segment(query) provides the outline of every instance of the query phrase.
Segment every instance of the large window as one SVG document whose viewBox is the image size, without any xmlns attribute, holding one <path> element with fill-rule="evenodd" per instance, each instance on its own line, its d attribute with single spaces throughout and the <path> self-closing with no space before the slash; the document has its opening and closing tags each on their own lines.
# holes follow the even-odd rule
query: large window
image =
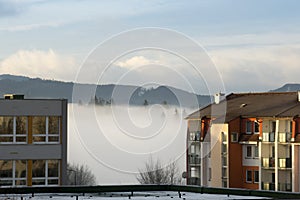
<svg viewBox="0 0 300 200">
<path fill-rule="evenodd" d="M 42 185 L 59 185 L 59 161 L 57 160 L 33 160 L 32 163 L 32 184 L 33 186 Z"/>
<path fill-rule="evenodd" d="M 37 116 L 33 117 L 33 142 L 36 143 L 59 143 L 60 129 L 60 118 L 56 116 L 44 117 L 46 116 Z"/>
<path fill-rule="evenodd" d="M 16 117 L 8 116 L 1 116 L 0 119 L 0 143 L 26 143 L 27 141 L 27 117 L 20 116 Z"/>
<path fill-rule="evenodd" d="M 14 160 L 16 161 L 8 160 L 1 160 L 0 163 L 0 186 L 24 186 L 28 183 L 26 183 L 27 178 L 26 168 L 27 170 L 27 162 L 24 160 Z"/>
</svg>

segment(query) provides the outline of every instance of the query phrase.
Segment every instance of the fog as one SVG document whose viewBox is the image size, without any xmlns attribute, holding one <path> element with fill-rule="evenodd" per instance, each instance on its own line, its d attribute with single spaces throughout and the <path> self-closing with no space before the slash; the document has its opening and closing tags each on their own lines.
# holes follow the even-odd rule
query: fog
<svg viewBox="0 0 300 200">
<path fill-rule="evenodd" d="M 136 176 L 140 168 L 141 170 L 149 158 L 158 159 L 166 165 L 173 161 L 176 161 L 180 170 L 180 175 L 185 169 L 185 159 L 187 123 L 184 117 L 192 110 L 166 105 L 152 105 L 137 107 L 129 106 L 98 106 L 69 104 L 68 109 L 68 161 L 72 163 L 87 164 L 96 176 L 98 184 L 132 184 L 137 183 Z"/>
</svg>

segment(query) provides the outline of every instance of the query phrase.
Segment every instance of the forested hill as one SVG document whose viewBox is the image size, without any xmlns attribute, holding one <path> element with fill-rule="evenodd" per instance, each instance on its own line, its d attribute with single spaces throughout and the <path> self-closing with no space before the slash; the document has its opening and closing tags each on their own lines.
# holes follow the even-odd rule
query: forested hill
<svg viewBox="0 0 300 200">
<path fill-rule="evenodd" d="M 113 92 L 121 92 L 117 97 L 116 103 L 124 104 L 128 104 L 128 100 L 131 105 L 158 104 L 179 105 L 187 107 L 194 108 L 198 107 L 195 99 L 197 100 L 200 106 L 207 104 L 211 101 L 211 97 L 207 95 L 198 95 L 182 90 L 167 86 L 160 86 L 156 88 L 147 88 L 133 86 L 121 85 L 101 85 L 75 84 L 76 88 L 80 88 L 83 92 L 88 91 L 88 88 L 95 87 L 96 93 L 87 93 L 77 97 L 74 99 L 72 98 L 74 82 L 65 82 L 53 80 L 46 80 L 38 78 L 31 78 L 23 76 L 17 76 L 5 74 L 0 76 L 0 95 L 13 93 L 20 94 L 24 94 L 26 98 L 66 98 L 70 102 L 74 101 L 76 103 L 80 102 L 85 104 L 96 100 L 98 104 L 115 102 L 112 96 Z M 131 94 L 129 100 L 124 97 Z"/>
</svg>

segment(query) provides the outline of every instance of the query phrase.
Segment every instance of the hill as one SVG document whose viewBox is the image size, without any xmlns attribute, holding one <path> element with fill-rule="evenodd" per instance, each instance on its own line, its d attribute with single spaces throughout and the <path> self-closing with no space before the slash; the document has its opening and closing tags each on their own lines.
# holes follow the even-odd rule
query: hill
<svg viewBox="0 0 300 200">
<path fill-rule="evenodd" d="M 197 100 L 200 106 L 203 106 L 211 101 L 211 97 L 207 95 L 199 95 L 168 86 L 160 86 L 156 88 L 145 88 L 136 86 L 120 85 L 108 84 L 110 85 L 101 85 L 81 84 L 70 82 L 65 82 L 53 80 L 46 80 L 38 78 L 31 78 L 23 76 L 17 76 L 5 74 L 0 75 L 0 95 L 3 96 L 4 94 L 11 93 L 24 94 L 26 98 L 66 98 L 70 102 L 78 103 L 79 101 L 83 103 L 88 103 L 94 100 L 96 95 L 97 98 L 108 102 L 112 100 L 116 103 L 123 104 L 138 105 L 143 105 L 146 99 L 149 104 L 158 104 L 179 105 L 180 101 L 181 106 L 193 108 L 197 108 L 197 104 L 193 99 Z M 73 89 L 74 85 L 83 92 L 79 95 L 73 96 Z M 91 86 L 95 88 L 96 92 L 90 90 Z M 129 100 L 125 97 L 131 94 Z"/>
<path fill-rule="evenodd" d="M 290 83 L 286 84 L 279 88 L 274 90 L 270 90 L 273 92 L 289 92 L 300 91 L 300 84 L 293 83 Z"/>
</svg>

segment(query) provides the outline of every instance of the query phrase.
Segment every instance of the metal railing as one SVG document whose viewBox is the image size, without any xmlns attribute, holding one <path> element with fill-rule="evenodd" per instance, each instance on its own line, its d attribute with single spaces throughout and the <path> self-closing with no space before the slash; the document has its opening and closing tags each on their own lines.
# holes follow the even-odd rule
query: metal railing
<svg viewBox="0 0 300 200">
<path fill-rule="evenodd" d="M 185 192 L 212 194 L 234 195 L 247 196 L 274 197 L 272 198 L 296 199 L 300 198 L 300 193 L 290 192 L 279 192 L 271 191 L 255 190 L 243 189 L 221 188 L 217 188 L 198 186 L 174 185 L 108 185 L 104 186 L 76 186 L 44 187 L 32 187 L 0 188 L 0 194 L 31 194 L 33 195 L 39 193 L 56 194 L 60 193 L 69 194 L 76 194 L 95 193 L 118 192 L 131 192 L 131 196 L 136 192 L 149 192 L 162 191 Z"/>
</svg>

